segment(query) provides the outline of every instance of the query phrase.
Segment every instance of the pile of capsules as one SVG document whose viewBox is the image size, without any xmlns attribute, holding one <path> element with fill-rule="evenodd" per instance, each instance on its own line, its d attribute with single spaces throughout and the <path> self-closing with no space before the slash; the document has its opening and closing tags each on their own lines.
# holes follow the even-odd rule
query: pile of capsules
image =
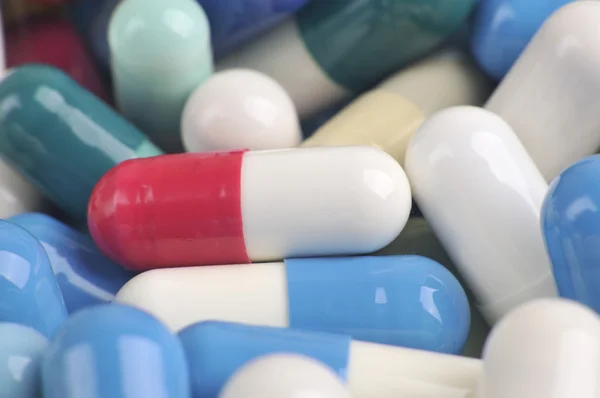
<svg viewBox="0 0 600 398">
<path fill-rule="evenodd" d="M 1 0 L 3 40 L 0 91 L 0 398 L 599 398 L 600 391 L 600 155 L 594 155 L 600 147 L 600 0 Z"/>
</svg>

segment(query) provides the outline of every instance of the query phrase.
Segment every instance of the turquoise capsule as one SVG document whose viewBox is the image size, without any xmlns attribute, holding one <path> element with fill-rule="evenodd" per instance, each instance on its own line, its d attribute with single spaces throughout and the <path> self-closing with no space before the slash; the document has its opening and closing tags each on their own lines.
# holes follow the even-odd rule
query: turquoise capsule
<svg viewBox="0 0 600 398">
<path fill-rule="evenodd" d="M 164 325 L 151 316 L 134 308 L 115 304 L 105 304 L 82 310 L 71 316 L 51 343 L 42 361 L 43 398 L 190 398 L 190 386 L 187 365 L 182 345 L 179 339 L 168 331 Z"/>
<path fill-rule="evenodd" d="M 30 326 L 48 337 L 53 336 L 58 328 L 67 319 L 67 312 L 66 307 L 46 252 L 40 243 L 28 232 L 23 228 L 8 221 L 0 220 L 0 322 L 12 322 Z"/>
<path fill-rule="evenodd" d="M 41 382 L 40 367 L 42 355 L 47 346 L 47 339 L 34 329 L 23 325 L 12 323 L 0 323 L 0 397 L 13 398 L 39 398 L 41 393 Z"/>
<path fill-rule="evenodd" d="M 39 188 L 41 192 L 75 220 L 85 220 L 88 200 L 95 184 L 110 168 L 127 159 L 157 155 L 161 153 L 145 136 L 96 97 L 55 67 L 40 65 L 29 65 L 13 69 L 0 84 L 0 156 L 12 165 L 31 182 Z"/>
<path fill-rule="evenodd" d="M 111 56 L 114 92 L 117 105 L 126 117 L 148 134 L 157 145 L 168 152 L 182 152 L 183 148 L 180 136 L 180 120 L 184 105 L 190 94 L 213 73 L 213 64 L 209 24 L 205 13 L 196 0 L 125 0 L 115 10 L 109 23 L 108 34 Z"/>
</svg>

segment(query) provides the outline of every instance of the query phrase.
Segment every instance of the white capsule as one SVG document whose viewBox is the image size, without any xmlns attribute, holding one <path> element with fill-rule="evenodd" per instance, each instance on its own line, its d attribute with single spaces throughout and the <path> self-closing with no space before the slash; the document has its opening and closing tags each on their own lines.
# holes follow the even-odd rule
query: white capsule
<svg viewBox="0 0 600 398">
<path fill-rule="evenodd" d="M 516 308 L 497 324 L 488 339 L 483 353 L 484 365 L 483 377 L 478 388 L 478 398 L 597 398 L 600 394 L 600 321 L 595 313 L 578 303 L 561 299 L 543 299 L 533 301 Z"/>
<path fill-rule="evenodd" d="M 343 383 L 332 370 L 316 360 L 296 354 L 272 354 L 252 361 L 241 368 L 231 377 L 220 394 L 218 398 L 297 398 L 301 397 L 312 398 L 350 398 L 350 394 Z"/>
<path fill-rule="evenodd" d="M 10 166 L 4 162 L 0 160 L 0 218 L 3 219 L 19 214 L 35 211 L 41 211 L 46 207 L 39 191 Z"/>
<path fill-rule="evenodd" d="M 402 70 L 382 83 L 379 87 L 362 95 L 341 111 L 300 145 L 306 147 L 346 145 L 371 145 L 382 149 L 403 164 L 406 150 L 411 137 L 426 118 L 438 111 L 451 106 L 466 105 L 481 105 L 491 92 L 491 86 L 474 64 L 463 52 L 450 48 Z"/>
<path fill-rule="evenodd" d="M 598 22 L 600 18 L 600 1 L 579 1 L 568 4 L 556 11 L 543 25 L 488 101 L 485 108 L 501 116 L 513 129 L 547 181 L 551 181 L 565 168 L 576 161 L 595 152 L 600 145 L 600 118 L 597 113 L 600 108 L 600 73 L 600 41 L 598 37 Z"/>
<path fill-rule="evenodd" d="M 491 324 L 518 304 L 534 298 L 557 295 L 539 224 L 540 210 L 547 188 L 546 182 L 510 127 L 500 117 L 480 108 L 464 106 L 451 108 L 438 112 L 426 121 L 412 138 L 406 157 L 406 168 L 415 198 L 425 217 L 477 297 L 483 313 Z"/>
<path fill-rule="evenodd" d="M 288 148 L 298 145 L 302 137 L 297 113 L 291 98 L 275 80 L 259 72 L 243 69 L 233 69 L 214 74 L 189 97 L 183 112 L 181 124 L 183 144 L 188 152 L 200 152 L 241 149 L 260 150 Z"/>
</svg>

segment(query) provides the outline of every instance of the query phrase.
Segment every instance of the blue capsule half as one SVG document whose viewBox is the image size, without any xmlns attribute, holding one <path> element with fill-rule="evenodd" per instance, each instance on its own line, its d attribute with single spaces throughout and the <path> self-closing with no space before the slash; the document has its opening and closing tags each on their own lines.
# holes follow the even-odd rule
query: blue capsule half
<svg viewBox="0 0 600 398">
<path fill-rule="evenodd" d="M 489 75 L 500 81 L 509 70 L 546 19 L 556 10 L 575 0 L 481 0 L 474 17 L 471 41 L 471 47 L 473 55 L 483 70 Z"/>
<path fill-rule="evenodd" d="M 47 337 L 52 336 L 67 317 L 66 307 L 47 255 L 42 246 L 32 235 L 23 228 L 11 222 L 0 220 L 0 322 L 13 322 L 32 327 Z"/>
<path fill-rule="evenodd" d="M 109 259 L 100 252 L 90 238 L 73 229 L 50 216 L 40 213 L 26 213 L 11 217 L 10 221 L 23 227 L 41 242 L 48 256 L 69 313 L 72 313 L 83 308 L 93 305 L 112 302 L 118 291 L 134 274 Z"/>
<path fill-rule="evenodd" d="M 163 324 L 145 312 L 126 306 L 114 304 L 105 304 L 82 310 L 71 316 L 51 343 L 42 363 L 43 394 L 44 398 L 183 398 L 189 398 L 190 394 L 188 371 L 183 348 L 177 336 L 171 334 Z"/>
<path fill-rule="evenodd" d="M 342 379 L 346 380 L 349 362 L 350 336 L 271 327 L 253 326 L 235 323 L 212 321 L 205 321 L 191 325 L 179 332 L 179 336 L 183 344 L 189 367 L 192 392 L 192 398 L 217 398 L 226 381 L 240 368 L 248 362 L 261 356 L 276 353 L 291 353 L 303 355 L 316 359 L 328 366 Z"/>
<path fill-rule="evenodd" d="M 41 394 L 41 382 L 40 367 L 42 355 L 47 346 L 48 341 L 45 337 L 31 327 L 13 323 L 0 323 L 0 397 L 13 398 L 39 398 Z"/>
<path fill-rule="evenodd" d="M 600 313 L 600 155 L 594 155 L 578 162 L 566 169 L 551 183 L 542 208 L 542 227 L 547 249 L 549 253 L 557 286 L 560 296 L 578 301 Z"/>
<path fill-rule="evenodd" d="M 465 292 L 451 272 L 437 262 L 421 256 L 405 255 L 399 256 L 374 256 L 327 258 L 285 259 L 287 281 L 289 326 L 296 329 L 346 334 L 358 340 L 452 354 L 460 353 L 468 336 L 470 324 L 470 308 Z"/>
</svg>

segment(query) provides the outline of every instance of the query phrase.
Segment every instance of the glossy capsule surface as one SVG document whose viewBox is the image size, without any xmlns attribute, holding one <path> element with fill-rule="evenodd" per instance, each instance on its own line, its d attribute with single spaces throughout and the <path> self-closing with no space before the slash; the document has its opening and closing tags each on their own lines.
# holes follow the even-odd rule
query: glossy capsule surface
<svg viewBox="0 0 600 398">
<path fill-rule="evenodd" d="M 9 218 L 10 221 L 23 227 L 39 240 L 48 256 L 64 299 L 68 312 L 72 313 L 83 308 L 98 304 L 111 302 L 118 291 L 134 274 L 126 270 L 100 252 L 89 237 L 66 225 L 52 217 L 41 213 L 26 213 Z"/>
<path fill-rule="evenodd" d="M 97 98 L 58 69 L 43 65 L 28 65 L 12 69 L 0 83 L 0 106 L 4 110 L 0 115 L 0 155 L 31 182 L 39 188 L 42 193 L 75 220 L 85 220 L 88 199 L 96 182 L 111 168 L 125 159 L 156 155 L 161 153 L 142 133 Z"/>
<path fill-rule="evenodd" d="M 190 389 L 184 353 L 180 341 L 153 317 L 141 311 L 125 306 L 114 304 L 106 304 L 82 310 L 71 316 L 49 347 L 42 360 L 43 394 L 44 398 L 81 398 L 85 397 L 136 398 L 189 398 Z"/>
<path fill-rule="evenodd" d="M 41 374 L 40 369 L 42 356 L 48 344 L 47 339 L 37 331 L 30 327 L 15 323 L 0 323 L 0 398 L 39 398 L 41 393 Z"/>
<path fill-rule="evenodd" d="M 12 322 L 30 326 L 46 336 L 53 336 L 57 329 L 67 318 L 66 307 L 47 255 L 42 246 L 33 236 L 22 227 L 7 221 L 0 220 L 0 322 Z"/>
<path fill-rule="evenodd" d="M 566 169 L 551 184 L 546 196 L 542 210 L 542 225 L 546 246 L 550 256 L 559 294 L 563 297 L 576 300 L 600 312 L 600 255 L 598 248 L 600 237 L 600 155 L 594 155 L 578 162 Z"/>
</svg>

